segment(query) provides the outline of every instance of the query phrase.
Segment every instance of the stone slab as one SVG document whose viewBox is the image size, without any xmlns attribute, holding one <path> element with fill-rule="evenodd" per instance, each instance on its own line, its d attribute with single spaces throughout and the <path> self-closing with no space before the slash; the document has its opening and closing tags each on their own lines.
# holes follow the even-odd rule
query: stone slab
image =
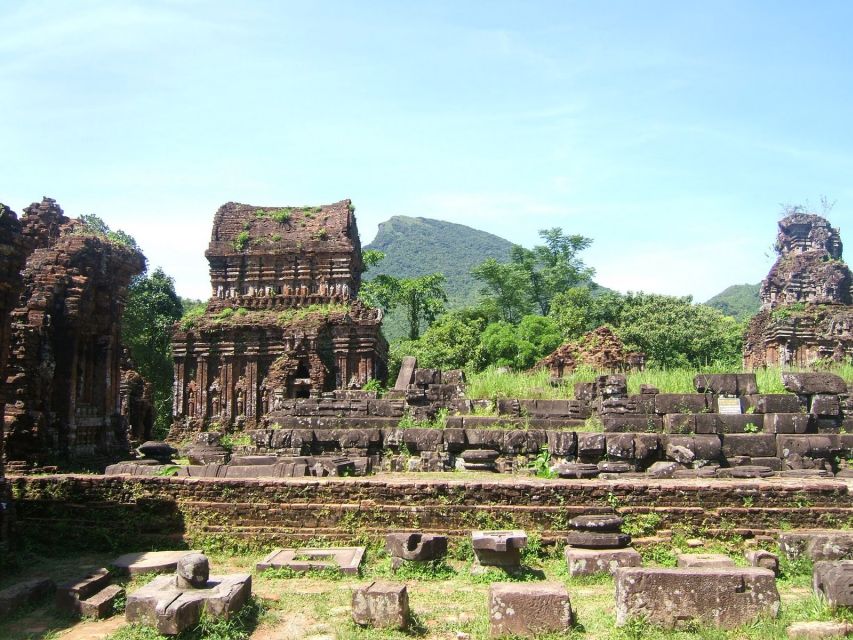
<svg viewBox="0 0 853 640">
<path fill-rule="evenodd" d="M 830 560 L 853 559 L 853 531 L 823 530 L 816 529 L 785 532 L 780 533 L 778 539 L 780 548 L 788 559 L 793 560 L 803 554 L 813 561 Z"/>
<path fill-rule="evenodd" d="M 787 636 L 789 640 L 829 640 L 842 639 L 853 634 L 853 624 L 845 622 L 823 621 L 812 621 L 808 622 L 798 622 L 789 626 L 787 630 Z"/>
<path fill-rule="evenodd" d="M 631 541 L 631 536 L 627 534 L 612 532 L 571 531 L 567 534 L 566 543 L 573 547 L 600 549 L 604 549 L 623 548 L 629 545 Z"/>
<path fill-rule="evenodd" d="M 769 551 L 758 549 L 760 550 L 750 550 L 745 553 L 745 557 L 751 566 L 766 569 L 772 571 L 777 577 L 779 574 L 779 559 L 777 555 Z"/>
<path fill-rule="evenodd" d="M 414 382 L 415 369 L 417 368 L 417 359 L 412 356 L 403 356 L 401 367 L 393 390 L 402 391 L 406 391 L 409 385 Z"/>
<path fill-rule="evenodd" d="M 735 567 L 734 561 L 728 556 L 724 554 L 715 554 L 711 553 L 701 554 L 691 554 L 679 554 L 677 557 L 677 566 L 680 568 L 720 568 Z"/>
<path fill-rule="evenodd" d="M 79 615 L 83 617 L 99 619 L 103 619 L 111 616 L 115 611 L 115 606 L 116 602 L 126 591 L 119 585 L 109 585 L 85 600 L 80 601 L 79 610 Z"/>
<path fill-rule="evenodd" d="M 619 567 L 639 567 L 642 563 L 642 557 L 634 548 L 630 547 L 619 549 L 588 549 L 572 547 L 566 547 L 564 553 L 569 573 L 572 576 L 594 575 L 600 573 L 608 573 L 613 574 Z"/>
<path fill-rule="evenodd" d="M 149 573 L 171 573 L 175 571 L 179 560 L 186 555 L 202 553 L 195 550 L 183 550 L 179 551 L 166 551 L 131 553 L 120 556 L 111 563 L 117 574 L 134 576 Z"/>
<path fill-rule="evenodd" d="M 302 548 L 298 549 L 290 548 L 277 549 L 272 552 L 256 565 L 256 570 L 260 572 L 269 569 L 275 569 L 286 568 L 296 572 L 305 572 L 315 570 L 321 570 L 336 569 L 347 575 L 357 575 L 365 552 L 365 547 L 338 547 L 336 548 Z"/>
<path fill-rule="evenodd" d="M 498 638 L 507 636 L 520 637 L 532 637 L 548 633 L 563 634 L 568 632 L 573 622 L 573 614 L 567 589 L 562 583 L 552 582 L 538 583 L 492 583 L 489 589 L 489 616 L 491 637 Z"/>
<path fill-rule="evenodd" d="M 780 600 L 773 573 L 767 570 L 754 568 L 699 569 L 641 568 L 621 568 L 616 571 L 616 622 L 619 627 L 636 618 L 644 618 L 648 623 L 666 628 L 682 628 L 695 620 L 712 627 L 728 629 L 753 622 L 762 617 L 777 617 L 780 607 Z"/>
</svg>

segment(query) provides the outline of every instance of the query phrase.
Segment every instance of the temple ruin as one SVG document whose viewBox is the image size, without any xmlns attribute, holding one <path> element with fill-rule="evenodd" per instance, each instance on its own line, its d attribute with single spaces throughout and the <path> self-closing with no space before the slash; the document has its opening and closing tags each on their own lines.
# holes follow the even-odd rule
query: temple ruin
<svg viewBox="0 0 853 640">
<path fill-rule="evenodd" d="M 359 388 L 372 379 L 385 379 L 388 345 L 380 331 L 382 312 L 365 306 L 356 299 L 363 269 L 359 237 L 352 202 L 345 200 L 334 204 L 314 207 L 260 207 L 235 203 L 224 204 L 215 215 L 211 240 L 205 257 L 209 260 L 212 294 L 204 314 L 177 327 L 172 341 L 175 368 L 173 438 L 182 431 L 195 431 L 212 425 L 253 427 L 265 416 L 281 410 L 286 400 L 301 397 L 318 397 L 325 392 Z"/>
<path fill-rule="evenodd" d="M 47 198 L 26 208 L 21 223 L 22 242 L 29 253 L 22 276 L 24 287 L 11 312 L 11 332 L 6 374 L 5 453 L 7 468 L 22 468 L 62 460 L 103 461 L 127 452 L 127 415 L 122 415 L 122 406 L 129 403 L 121 397 L 123 350 L 120 339 L 120 323 L 128 285 L 146 266 L 141 252 L 90 231 L 82 221 L 68 219 L 54 200 Z"/>
<path fill-rule="evenodd" d="M 827 220 L 817 215 L 797 212 L 780 219 L 776 247 L 779 257 L 762 283 L 760 293 L 762 305 L 761 311 L 751 320 L 744 345 L 744 367 L 751 368 L 768 366 L 805 367 L 819 361 L 842 361 L 853 357 L 853 275 L 842 259 L 842 243 L 838 229 L 832 227 Z"/>
<path fill-rule="evenodd" d="M 645 366 L 645 354 L 637 352 L 628 352 L 619 338 L 609 326 L 602 326 L 587 333 L 575 340 L 566 342 L 536 364 L 533 369 L 546 368 L 550 371 L 552 379 L 559 379 L 569 375 L 578 367 L 585 367 L 598 371 L 606 371 L 612 373 L 642 371 Z"/>
</svg>

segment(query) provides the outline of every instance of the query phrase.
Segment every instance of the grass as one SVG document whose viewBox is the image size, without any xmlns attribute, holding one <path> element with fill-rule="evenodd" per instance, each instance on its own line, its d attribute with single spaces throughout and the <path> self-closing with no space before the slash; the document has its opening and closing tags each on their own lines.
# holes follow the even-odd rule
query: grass
<svg viewBox="0 0 853 640">
<path fill-rule="evenodd" d="M 253 572 L 253 566 L 261 554 L 214 554 L 210 556 L 215 573 L 252 572 L 254 600 L 239 616 L 227 621 L 204 620 L 199 627 L 178 636 L 176 640 L 249 640 L 254 637 L 272 638 L 329 637 L 354 640 L 403 640 L 407 639 L 444 640 L 463 632 L 473 640 L 489 639 L 487 588 L 492 581 L 559 581 L 567 586 L 578 623 L 568 634 L 539 636 L 539 640 L 573 639 L 602 640 L 691 640 L 782 640 L 790 623 L 807 620 L 853 619 L 853 610 L 830 612 L 823 601 L 813 596 L 809 587 L 811 568 L 809 562 L 782 562 L 783 573 L 778 582 L 783 604 L 779 619 L 761 620 L 732 631 L 720 631 L 694 624 L 682 631 L 666 631 L 638 621 L 621 628 L 615 628 L 614 599 L 614 580 L 608 575 L 569 577 L 560 545 L 545 546 L 532 531 L 523 558 L 526 569 L 513 575 L 493 568 L 484 575 L 471 575 L 471 544 L 451 544 L 452 554 L 445 561 L 407 565 L 396 573 L 391 572 L 389 556 L 376 544 L 370 545 L 360 576 Z M 377 578 L 406 581 L 415 625 L 407 632 L 367 629 L 354 625 L 350 617 L 352 590 Z M 10 620 L 0 621 L 0 638 L 7 640 L 29 640 L 61 637 L 66 630 L 85 623 L 93 634 L 103 622 L 77 621 L 56 616 L 51 601 L 46 601 Z M 94 555 L 59 559 L 27 558 L 26 574 L 42 573 L 49 568 L 57 580 L 80 574 L 87 567 L 107 565 L 112 557 Z M 670 542 L 640 548 L 646 564 L 673 565 L 676 553 L 686 550 L 685 533 L 677 533 Z M 108 636 L 109 640 L 166 640 L 149 627 L 125 624 Z M 695 552 L 727 552 L 740 561 L 744 543 L 737 537 L 724 541 L 709 541 Z M 152 578 L 148 575 L 135 578 L 126 585 L 130 593 Z M 650 523 L 639 522 L 634 526 L 641 527 Z"/>
<path fill-rule="evenodd" d="M 550 386 L 550 373 L 546 370 L 518 372 L 504 372 L 493 367 L 467 376 L 467 396 L 472 399 L 517 398 L 548 399 L 570 399 L 574 397 L 574 384 L 580 382 L 591 382 L 598 376 L 608 373 L 585 368 L 580 368 L 563 379 L 563 384 L 556 387 Z M 699 373 L 732 373 L 732 369 L 707 367 L 670 369 L 649 368 L 644 371 L 627 374 L 628 390 L 630 394 L 639 394 L 641 385 L 650 385 L 659 389 L 663 393 L 695 393 L 694 378 Z M 755 371 L 760 394 L 787 393 L 782 384 L 780 368 L 768 368 Z M 853 385 L 853 364 L 835 365 L 829 369 Z"/>
</svg>

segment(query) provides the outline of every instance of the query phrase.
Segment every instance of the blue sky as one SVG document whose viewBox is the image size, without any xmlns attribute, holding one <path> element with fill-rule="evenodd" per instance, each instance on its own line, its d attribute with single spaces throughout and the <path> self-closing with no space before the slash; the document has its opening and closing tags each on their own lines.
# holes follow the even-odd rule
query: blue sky
<svg viewBox="0 0 853 640">
<path fill-rule="evenodd" d="M 780 203 L 818 203 L 822 194 L 837 203 L 828 217 L 853 247 L 853 37 L 853 2 L 643 2 L 389 2 L 3 1 L 0 5 L 0 145 L 0 199 L 17 211 L 44 195 L 56 198 L 70 216 L 93 212 L 136 237 L 151 262 L 175 277 L 179 294 L 206 298 L 209 293 L 205 250 L 215 209 L 227 200 L 262 205 L 316 204 L 353 199 L 364 244 L 374 236 L 378 223 L 395 214 L 431 217 L 472 225 L 529 246 L 536 242 L 538 229 L 555 226 L 595 239 L 585 256 L 603 284 L 617 289 L 691 295 L 702 301 L 730 284 L 759 281 L 768 269 Z"/>
</svg>

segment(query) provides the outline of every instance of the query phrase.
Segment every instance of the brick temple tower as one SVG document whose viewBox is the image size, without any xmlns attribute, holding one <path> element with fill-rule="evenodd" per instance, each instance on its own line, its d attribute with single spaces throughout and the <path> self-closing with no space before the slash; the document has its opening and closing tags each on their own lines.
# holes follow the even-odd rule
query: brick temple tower
<svg viewBox="0 0 853 640">
<path fill-rule="evenodd" d="M 175 367 L 173 435 L 214 426 L 251 425 L 280 408 L 284 399 L 314 396 L 337 389 L 358 388 L 371 379 L 385 379 L 388 345 L 381 333 L 381 311 L 364 306 L 357 298 L 363 270 L 359 237 L 352 202 L 345 200 L 334 204 L 314 207 L 262 207 L 233 203 L 224 204 L 216 213 L 207 256 L 210 268 L 212 294 L 204 314 L 177 327 L 173 337 Z"/>
</svg>

